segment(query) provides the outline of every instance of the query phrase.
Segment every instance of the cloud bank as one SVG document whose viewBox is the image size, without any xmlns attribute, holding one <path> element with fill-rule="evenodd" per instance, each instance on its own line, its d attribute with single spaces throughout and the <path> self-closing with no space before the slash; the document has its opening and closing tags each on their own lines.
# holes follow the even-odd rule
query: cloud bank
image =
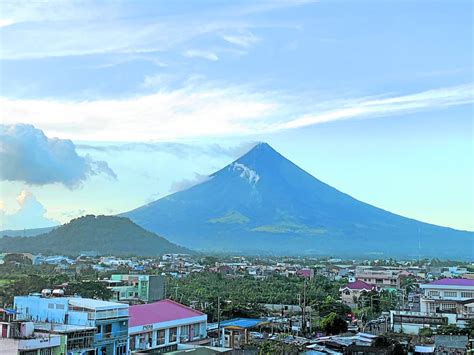
<svg viewBox="0 0 474 355">
<path fill-rule="evenodd" d="M 8 181 L 20 181 L 30 185 L 41 185 L 59 183 L 71 189 L 80 186 L 89 176 L 102 174 L 115 179 L 116 175 L 106 162 L 93 160 L 90 156 L 79 156 L 76 151 L 76 147 L 72 141 L 58 138 L 49 138 L 40 130 L 31 125 L 23 124 L 15 124 L 11 125 L 0 125 L 0 180 Z"/>
<path fill-rule="evenodd" d="M 0 118 L 3 122 L 12 124 L 22 122 L 40 125 L 49 135 L 66 136 L 76 140 L 103 141 L 159 141 L 220 136 L 249 136 L 309 126 L 327 122 L 350 119 L 381 117 L 445 108 L 458 105 L 470 104 L 474 103 L 474 86 L 470 84 L 461 85 L 400 95 L 380 95 L 376 97 L 345 97 L 328 100 L 302 95 L 295 97 L 276 92 L 260 92 L 247 87 L 188 86 L 178 89 L 160 91 L 150 95 L 119 99 L 101 99 L 89 101 L 74 101 L 43 99 L 36 100 L 0 98 L 0 104 L 2 111 Z"/>
<path fill-rule="evenodd" d="M 39 202 L 33 194 L 26 190 L 22 190 L 16 199 L 20 208 L 15 213 L 7 214 L 4 209 L 5 208 L 4 204 L 0 200 L 0 229 L 4 230 L 7 229 L 19 229 L 38 228 L 55 226 L 59 224 L 58 222 L 48 218 L 45 216 L 46 210 L 43 205 Z"/>
</svg>

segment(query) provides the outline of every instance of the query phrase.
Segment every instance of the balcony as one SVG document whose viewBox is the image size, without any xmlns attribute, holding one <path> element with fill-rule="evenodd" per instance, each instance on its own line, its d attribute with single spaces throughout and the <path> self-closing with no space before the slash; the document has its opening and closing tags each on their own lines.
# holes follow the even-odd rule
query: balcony
<svg viewBox="0 0 474 355">
<path fill-rule="evenodd" d="M 122 330 L 120 331 L 104 333 L 100 333 L 95 335 L 95 342 L 106 342 L 120 338 L 128 337 L 128 330 Z"/>
</svg>

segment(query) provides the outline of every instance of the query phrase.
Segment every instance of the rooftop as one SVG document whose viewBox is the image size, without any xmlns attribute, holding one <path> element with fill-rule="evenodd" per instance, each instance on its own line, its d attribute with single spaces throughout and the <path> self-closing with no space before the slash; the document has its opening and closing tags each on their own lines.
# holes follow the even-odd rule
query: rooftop
<svg viewBox="0 0 474 355">
<path fill-rule="evenodd" d="M 74 297 L 75 298 L 69 298 L 69 304 L 73 306 L 86 308 L 98 310 L 102 310 L 114 308 L 128 308 L 128 305 L 114 302 L 98 300 L 94 299 Z"/>
<path fill-rule="evenodd" d="M 129 321 L 129 327 L 139 326 L 144 325 L 169 321 L 194 317 L 204 315 L 204 313 L 168 299 L 147 304 L 130 306 L 129 311 L 130 318 Z"/>
<path fill-rule="evenodd" d="M 242 318 L 241 318 L 237 318 L 233 319 L 227 320 L 220 322 L 220 327 L 246 329 L 253 328 L 267 322 L 265 319 Z M 212 330 L 217 329 L 218 323 L 214 323 L 208 326 L 208 330 Z"/>
<path fill-rule="evenodd" d="M 342 287 L 342 289 L 349 288 L 349 289 L 358 290 L 371 290 L 375 287 L 361 280 L 356 280 L 355 282 L 351 282 L 346 285 L 347 286 Z"/>
<path fill-rule="evenodd" d="M 446 279 L 441 279 L 433 281 L 427 285 L 453 286 L 469 286 L 474 287 L 474 279 L 462 279 L 444 278 Z"/>
</svg>

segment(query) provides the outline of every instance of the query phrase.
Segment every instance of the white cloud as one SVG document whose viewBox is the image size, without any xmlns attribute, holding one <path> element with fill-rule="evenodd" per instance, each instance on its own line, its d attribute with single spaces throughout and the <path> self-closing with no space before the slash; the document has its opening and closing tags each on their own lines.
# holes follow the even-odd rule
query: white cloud
<svg viewBox="0 0 474 355">
<path fill-rule="evenodd" d="M 74 143 L 69 140 L 54 138 L 49 138 L 40 130 L 31 125 L 21 124 L 0 125 L 0 176 L 0 180 L 7 181 L 20 181 L 30 185 L 40 185 L 60 183 L 70 188 L 80 186 L 82 182 L 92 175 L 103 174 L 115 178 L 115 174 L 105 162 L 93 160 L 88 156 L 82 157 L 77 154 Z M 20 195 L 18 202 L 22 205 L 25 195 Z"/>
<path fill-rule="evenodd" d="M 4 19 L 0 19 L 0 28 L 9 26 L 15 23 L 15 20 L 6 18 Z"/>
<path fill-rule="evenodd" d="M 184 52 L 183 53 L 184 56 L 190 58 L 197 58 L 206 59 L 211 61 L 215 61 L 219 60 L 219 57 L 214 53 L 209 51 L 197 50 L 188 50 Z"/>
<path fill-rule="evenodd" d="M 467 104 L 474 102 L 474 86 L 470 84 L 430 90 L 418 93 L 406 95 L 376 99 L 351 99 L 339 103 L 340 107 L 319 112 L 314 112 L 303 115 L 295 119 L 280 123 L 273 126 L 271 130 L 278 130 L 303 127 L 321 123 L 363 117 L 380 117 L 402 113 L 407 113 L 422 110 L 438 109 L 451 106 Z"/>
<path fill-rule="evenodd" d="M 232 44 L 244 47 L 250 47 L 261 41 L 261 39 L 249 31 L 242 31 L 234 34 L 228 34 L 222 35 L 222 38 L 226 41 Z"/>
<path fill-rule="evenodd" d="M 4 203 L 0 201 L 0 204 L 3 208 L 0 209 L 0 229 L 12 229 L 37 228 L 54 226 L 60 223 L 46 217 L 46 210 L 43 205 L 39 202 L 33 194 L 27 190 L 23 190 L 16 199 L 18 203 L 19 207 L 14 213 L 8 214 L 4 211 L 4 207 Z"/>
<path fill-rule="evenodd" d="M 204 87 L 194 88 L 193 86 L 175 90 L 161 91 L 151 95 L 122 99 L 83 101 L 40 100 L 0 99 L 0 120 L 5 123 L 29 123 L 41 128 L 51 136 L 66 136 L 72 139 L 97 141 L 101 140 L 108 141 L 112 140 L 119 141 L 172 140 L 178 138 L 224 135 L 248 134 L 256 131 L 261 126 L 263 118 L 268 117 L 278 109 L 278 104 L 268 99 L 264 95 L 240 88 L 212 88 Z"/>
<path fill-rule="evenodd" d="M 208 181 L 212 178 L 211 176 L 195 173 L 193 178 L 189 179 L 184 179 L 177 181 L 173 182 L 170 188 L 170 193 L 172 193 L 185 190 L 191 187 L 202 183 Z"/>
<path fill-rule="evenodd" d="M 0 120 L 11 124 L 23 122 L 33 124 L 41 128 L 50 135 L 65 136 L 76 140 L 105 141 L 157 141 L 204 137 L 250 135 L 308 126 L 326 122 L 356 118 L 381 117 L 424 110 L 437 109 L 474 102 L 473 86 L 469 84 L 404 95 L 333 99 L 310 104 L 297 97 L 290 97 L 274 92 L 258 92 L 245 87 L 225 88 L 215 87 L 191 86 L 174 90 L 163 90 L 151 95 L 122 99 L 83 101 L 0 99 L 1 112 Z"/>
</svg>

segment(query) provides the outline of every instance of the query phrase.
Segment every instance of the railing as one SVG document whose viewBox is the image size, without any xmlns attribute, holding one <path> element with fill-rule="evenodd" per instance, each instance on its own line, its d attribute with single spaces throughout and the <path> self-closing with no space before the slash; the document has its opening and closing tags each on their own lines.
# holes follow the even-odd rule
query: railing
<svg viewBox="0 0 474 355">
<path fill-rule="evenodd" d="M 96 342 L 107 341 L 111 339 L 114 339 L 128 336 L 128 330 L 124 330 L 120 331 L 104 333 L 100 333 L 95 335 L 95 340 Z"/>
</svg>

